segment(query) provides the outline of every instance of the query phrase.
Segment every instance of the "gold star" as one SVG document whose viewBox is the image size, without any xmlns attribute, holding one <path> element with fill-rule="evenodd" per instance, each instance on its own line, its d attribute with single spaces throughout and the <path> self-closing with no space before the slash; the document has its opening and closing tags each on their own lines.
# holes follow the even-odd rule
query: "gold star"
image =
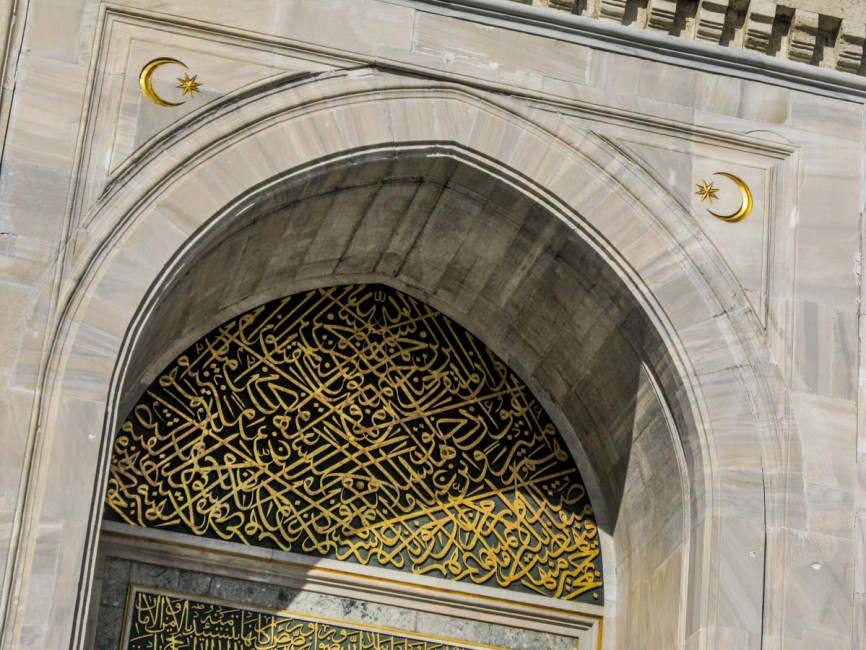
<svg viewBox="0 0 866 650">
<path fill-rule="evenodd" d="M 201 92 L 199 89 L 202 84 L 197 82 L 196 83 L 197 75 L 194 75 L 191 79 L 186 72 L 184 79 L 178 78 L 176 80 L 180 82 L 177 88 L 182 90 L 182 96 L 188 94 L 192 99 L 196 92 Z"/>
<path fill-rule="evenodd" d="M 714 182 L 707 183 L 705 179 L 703 179 L 701 184 L 697 184 L 698 191 L 694 193 L 701 196 L 701 202 L 709 199 L 710 203 L 718 199 L 717 193 L 719 192 L 719 189 L 714 187 Z"/>
</svg>

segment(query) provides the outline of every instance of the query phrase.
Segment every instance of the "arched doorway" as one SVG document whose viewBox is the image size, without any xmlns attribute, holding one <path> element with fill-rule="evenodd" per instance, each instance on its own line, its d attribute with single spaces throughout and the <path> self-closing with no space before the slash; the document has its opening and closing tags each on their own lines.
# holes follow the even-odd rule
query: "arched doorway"
<svg viewBox="0 0 866 650">
<path fill-rule="evenodd" d="M 556 599 L 569 602 L 584 626 L 578 637 L 593 641 L 605 599 L 599 532 L 583 481 L 555 427 L 526 386 L 489 349 L 453 321 L 406 294 L 381 285 L 347 285 L 309 291 L 261 305 L 220 326 L 195 343 L 163 370 L 132 410 L 115 440 L 106 495 L 106 547 L 98 585 L 110 597 L 103 599 L 95 635 L 100 644 L 123 647 L 204 646 L 225 641 L 228 630 L 207 625 L 219 605 L 187 607 L 185 617 L 174 616 L 172 606 L 205 597 L 230 597 L 240 584 L 256 595 L 270 573 L 278 586 L 302 564 L 351 575 L 366 588 L 343 602 L 348 610 L 386 604 L 360 595 L 387 582 L 412 584 L 418 594 L 410 609 L 390 606 L 403 619 L 417 622 L 403 633 L 430 633 L 448 626 L 428 620 L 443 588 L 475 610 L 506 599 L 515 609 Z M 460 642 L 531 648 L 568 644 L 571 637 L 556 633 L 557 623 L 538 614 L 535 625 L 488 626 Z M 241 626 L 242 616 L 231 629 L 239 649 L 243 638 L 284 637 L 276 646 L 308 643 L 315 630 L 288 623 L 278 633 L 271 618 Z M 177 546 L 197 547 L 201 537 L 209 554 L 222 559 L 219 571 L 204 565 L 190 577 L 191 564 L 178 559 Z M 303 583 L 284 601 L 252 601 L 284 610 L 310 599 L 310 586 Z M 233 562 L 238 553 L 258 569 L 258 581 Z M 370 615 L 363 622 L 381 627 L 392 617 Z M 353 648 L 352 635 L 365 635 L 357 627 L 340 643 Z M 264 557 L 238 545 L 274 550 Z M 122 616 L 115 603 L 127 588 Z M 317 600 L 327 597 L 313 586 Z M 207 584 L 203 593 L 189 589 Z"/>
<path fill-rule="evenodd" d="M 635 621 L 631 634 L 658 645 L 672 644 L 684 617 L 680 595 L 690 529 L 683 486 L 687 470 L 676 427 L 652 368 L 667 354 L 627 289 L 603 261 L 539 202 L 456 157 L 410 151 L 396 154 L 356 153 L 350 166 L 339 160 L 300 180 L 290 179 L 249 199 L 243 221 L 228 219 L 212 232 L 160 295 L 158 306 L 137 338 L 137 351 L 128 363 L 124 413 L 172 358 L 220 322 L 282 295 L 341 283 L 380 282 L 397 288 L 437 308 L 481 338 L 531 386 L 563 434 L 566 446 L 578 463 L 599 516 L 602 543 L 609 547 L 605 607 L 559 613 L 576 625 L 572 633 L 588 630 L 594 643 L 599 617 L 611 618 L 631 600 L 651 599 L 673 616 L 668 625 L 649 632 L 639 613 L 621 620 Z M 620 576 L 625 576 L 631 598 L 619 599 Z M 228 282 L 214 282 L 223 269 L 233 269 Z M 615 638 L 616 627 L 608 625 L 608 637 Z"/>
<path fill-rule="evenodd" d="M 97 477 L 94 501 L 77 508 L 91 517 L 80 543 L 84 557 L 83 595 L 89 581 L 111 437 L 141 388 L 170 358 L 213 326 L 269 298 L 340 283 L 382 282 L 425 301 L 476 334 L 523 378 L 556 423 L 583 474 L 610 546 L 605 612 L 622 644 L 646 630 L 676 644 L 719 627 L 742 625 L 728 619 L 719 599 L 743 597 L 741 585 L 729 592 L 720 584 L 720 571 L 745 571 L 723 549 L 745 543 L 761 551 L 765 532 L 760 459 L 767 445 L 761 378 L 737 368 L 750 358 L 742 343 L 750 325 L 722 287 L 711 249 L 647 177 L 602 141 L 545 116 L 443 84 L 414 91 L 409 81 L 372 72 L 302 82 L 230 107 L 200 131 L 169 134 L 161 144 L 169 153 L 150 158 L 136 172 L 141 192 L 108 195 L 88 227 L 104 235 L 100 249 L 81 252 L 84 278 L 58 350 L 56 397 L 64 397 L 63 377 L 84 362 L 98 364 L 97 397 L 84 404 L 83 422 L 106 410 L 102 456 L 89 452 Z M 729 461 L 713 441 L 712 421 L 734 399 L 760 406 L 740 429 L 755 445 L 754 466 L 737 466 L 759 479 L 748 484 L 757 496 L 735 505 L 722 497 L 716 472 Z M 392 190 L 414 180 L 425 191 L 396 212 L 410 217 L 386 227 L 372 216 L 386 214 Z M 478 286 L 467 280 L 497 245 L 513 250 Z M 652 624 L 645 603 L 667 598 L 670 620 Z M 94 358 L 88 330 L 111 330 L 110 344 Z M 118 269 L 137 280 L 118 291 L 111 279 Z M 707 335 L 719 344 L 713 356 L 698 353 Z M 762 599 L 761 586 L 743 581 L 749 599 Z M 706 378 L 725 393 L 705 394 L 698 386 Z M 422 236 L 439 222 L 445 229 L 429 242 Z M 677 301 L 685 291 L 697 298 L 686 308 Z M 78 621 L 87 608 L 82 594 Z M 331 225 L 354 223 L 347 231 Z M 255 264 L 238 264 L 236 254 Z"/>
</svg>

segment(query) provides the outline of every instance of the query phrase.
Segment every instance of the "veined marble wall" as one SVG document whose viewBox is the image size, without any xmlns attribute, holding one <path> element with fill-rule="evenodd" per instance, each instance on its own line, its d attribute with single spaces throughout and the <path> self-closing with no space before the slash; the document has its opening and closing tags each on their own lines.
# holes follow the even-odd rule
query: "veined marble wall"
<svg viewBox="0 0 866 650">
<path fill-rule="evenodd" d="M 100 559 L 95 580 L 99 585 L 98 600 L 94 602 L 93 641 L 95 650 L 115 650 L 120 646 L 129 622 L 131 588 L 140 588 L 153 593 L 182 594 L 191 600 L 196 597 L 254 611 L 285 612 L 315 620 L 325 619 L 352 629 L 384 630 L 396 636 L 401 633 L 431 639 L 431 647 L 441 642 L 457 646 L 476 643 L 486 647 L 526 650 L 574 650 L 575 638 L 479 621 L 464 621 L 433 611 L 423 612 L 392 606 L 368 603 L 355 599 L 324 594 L 254 581 L 231 575 L 216 575 L 163 564 L 151 564 L 107 555 Z"/>
<path fill-rule="evenodd" d="M 860 369 L 864 89 L 857 77 L 794 64 L 779 68 L 757 55 L 733 56 L 668 40 L 632 42 L 622 31 L 575 29 L 545 19 L 513 21 L 496 14 L 497 2 L 436 3 L 407 0 L 348 0 L 117 2 L 32 0 L 17 5 L 14 82 L 2 157 L 0 229 L 0 559 L 3 649 L 84 647 L 92 599 L 107 454 L 115 428 L 140 386 L 197 334 L 275 292 L 374 279 L 411 292 L 464 324 L 513 366 L 558 422 L 606 520 L 605 573 L 611 596 L 601 611 L 571 611 L 541 600 L 514 604 L 528 630 L 545 617 L 579 637 L 602 616 L 605 648 L 861 648 L 866 642 L 865 436 L 858 413 L 865 394 Z M 155 57 L 176 57 L 202 83 L 201 94 L 183 97 L 175 87 L 179 67 L 162 66 L 152 88 L 182 106 L 160 107 L 141 94 L 139 73 Z M 736 189 L 719 170 L 743 179 L 755 197 L 752 213 L 738 225 L 717 221 L 695 195 L 696 183 L 716 181 L 719 213 L 739 207 Z M 375 595 L 417 612 L 422 583 Z M 312 588 L 333 567 L 319 566 L 308 575 Z"/>
</svg>

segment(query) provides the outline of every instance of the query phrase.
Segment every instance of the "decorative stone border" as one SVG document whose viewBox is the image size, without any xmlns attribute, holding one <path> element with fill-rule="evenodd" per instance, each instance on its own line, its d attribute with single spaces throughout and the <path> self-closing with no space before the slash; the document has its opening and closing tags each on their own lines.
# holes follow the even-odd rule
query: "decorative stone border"
<svg viewBox="0 0 866 650">
<path fill-rule="evenodd" d="M 523 4 L 545 7 L 589 18 L 604 20 L 630 27 L 733 48 L 749 50 L 775 57 L 864 76 L 863 56 L 866 39 L 866 25 L 854 19 L 822 14 L 800 8 L 792 8 L 773 0 L 749 0 L 745 3 L 727 0 L 628 0 L 509 0 Z"/>
</svg>

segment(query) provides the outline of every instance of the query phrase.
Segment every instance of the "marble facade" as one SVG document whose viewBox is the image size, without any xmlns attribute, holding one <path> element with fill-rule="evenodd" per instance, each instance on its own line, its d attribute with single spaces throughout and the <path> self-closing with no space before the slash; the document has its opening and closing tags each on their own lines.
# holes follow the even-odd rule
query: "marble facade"
<svg viewBox="0 0 866 650">
<path fill-rule="evenodd" d="M 866 440 L 861 267 L 866 82 L 854 73 L 625 27 L 499 0 L 251 0 L 247 2 L 176 0 L 23 0 L 7 4 L 6 76 L 0 106 L 4 129 L 0 208 L 0 577 L 0 648 L 101 648 L 98 631 L 118 606 L 105 577 L 137 573 L 153 582 L 157 564 L 178 576 L 172 588 L 213 590 L 213 576 L 261 588 L 258 606 L 281 607 L 283 589 L 306 608 L 344 608 L 358 602 L 374 613 L 357 622 L 407 620 L 425 635 L 446 624 L 467 629 L 464 641 L 511 647 L 694 648 L 837 649 L 866 647 Z M 605 605 L 596 606 L 419 580 L 205 540 L 194 544 L 174 534 L 137 533 L 100 520 L 112 435 L 142 390 L 176 354 L 216 325 L 268 299 L 322 286 L 365 282 L 387 283 L 441 310 L 489 345 L 532 389 L 566 439 L 598 512 L 606 563 Z M 158 56 L 181 59 L 202 84 L 201 95 L 180 97 L 172 66 L 155 73 L 153 89 L 182 106 L 159 107 L 141 94 L 141 66 Z M 751 188 L 755 205 L 747 220 L 731 225 L 709 216 L 694 187 L 706 179 L 722 189 L 714 210 L 735 211 L 738 197 L 719 170 L 739 176 Z"/>
</svg>

